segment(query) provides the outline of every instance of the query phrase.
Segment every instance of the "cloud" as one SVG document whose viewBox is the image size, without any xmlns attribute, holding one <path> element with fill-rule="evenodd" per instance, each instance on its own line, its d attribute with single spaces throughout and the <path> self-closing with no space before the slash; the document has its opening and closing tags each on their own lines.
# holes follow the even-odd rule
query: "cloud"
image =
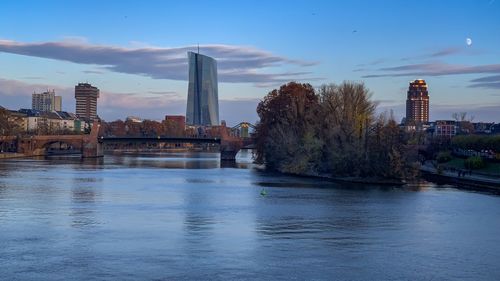
<svg viewBox="0 0 500 281">
<path fill-rule="evenodd" d="M 471 88 L 478 88 L 495 89 L 500 89 L 500 82 L 495 82 L 493 83 L 486 83 L 472 84 L 467 87 Z"/>
<path fill-rule="evenodd" d="M 492 76 L 488 76 L 474 79 L 469 82 L 473 83 L 468 86 L 470 88 L 475 88 L 496 89 L 500 89 L 500 75 L 494 75 Z"/>
<path fill-rule="evenodd" d="M 469 55 L 481 53 L 480 51 L 464 47 L 447 47 L 423 54 L 415 56 L 401 58 L 400 61 L 421 60 L 435 59 L 448 56 L 459 54 L 467 54 Z M 357 68 L 352 71 L 354 72 L 369 71 L 373 71 L 373 69 L 365 68 L 368 66 L 373 66 L 383 64 L 390 62 L 390 60 L 385 58 L 381 58 L 368 63 L 360 64 L 356 65 Z M 430 65 L 429 63 L 425 65 Z"/>
<path fill-rule="evenodd" d="M 81 72 L 84 72 L 82 73 L 89 74 L 102 74 L 105 72 L 98 70 L 85 70 Z"/>
<path fill-rule="evenodd" d="M 173 91 L 158 92 L 154 91 L 149 91 L 145 93 L 118 93 L 102 90 L 98 102 L 98 114 L 107 121 L 126 118 L 129 115 L 136 115 L 146 119 L 161 120 L 166 114 L 177 115 L 184 115 L 186 108 L 186 100 L 177 93 Z M 74 87 L 61 87 L 53 85 L 39 84 L 33 84 L 19 81 L 0 78 L 0 106 L 11 109 L 27 108 L 31 108 L 31 95 L 34 91 L 41 92 L 50 89 L 54 89 L 57 95 L 62 95 L 63 110 L 73 112 L 75 111 Z M 226 120 L 230 126 L 243 121 L 255 122 L 257 119 L 256 109 L 259 99 L 236 99 L 234 100 L 219 100 L 220 116 L 221 120 Z"/>
<path fill-rule="evenodd" d="M 377 59 L 367 63 L 358 64 L 356 65 L 357 67 L 372 66 L 382 64 L 388 61 L 386 58 L 379 58 L 381 59 Z"/>
<path fill-rule="evenodd" d="M 44 77 L 38 76 L 25 76 L 27 77 L 22 77 L 23 79 L 30 80 L 37 80 L 44 79 Z"/>
<path fill-rule="evenodd" d="M 162 95 L 173 96 L 177 96 L 179 97 L 182 96 L 178 93 L 174 91 L 148 91 L 147 93 L 155 95 Z"/>
<path fill-rule="evenodd" d="M 67 38 L 66 40 L 53 42 L 25 43 L 7 40 L 0 40 L 0 52 L 59 60 L 82 64 L 98 65 L 103 69 L 115 72 L 147 76 L 156 79 L 187 80 L 187 52 L 196 50 L 196 46 L 173 47 L 169 48 L 148 46 L 131 48 L 91 44 L 81 38 Z M 200 45 L 203 54 L 214 57 L 217 61 L 220 82 L 239 83 L 272 83 L 277 84 L 294 79 L 309 80 L 306 76 L 311 72 L 287 72 L 275 73 L 269 72 L 269 68 L 273 67 L 280 68 L 288 66 L 305 67 L 317 64 L 317 62 L 304 61 L 286 58 L 253 47 L 211 44 L 213 45 Z"/>
<path fill-rule="evenodd" d="M 0 78 L 0 105 L 10 109 L 31 108 L 31 96 L 33 92 L 40 93 L 49 90 L 55 90 L 56 94 L 63 97 L 63 107 L 66 100 L 73 98 L 74 90 L 73 88 L 66 88 L 53 85 L 38 83 L 28 83 L 16 80 L 12 80 Z M 67 110 L 74 112 L 74 101 Z"/>
<path fill-rule="evenodd" d="M 484 52 L 482 51 L 477 49 L 473 49 L 469 47 L 448 47 L 440 49 L 419 55 L 407 57 L 402 58 L 401 61 L 415 60 L 432 59 L 440 58 L 458 54 L 473 55 L 480 54 Z"/>
<path fill-rule="evenodd" d="M 22 82 L 23 81 L 4 79 L 0 78 L 0 97 L 4 98 L 5 97 L 20 97 L 22 98 L 27 97 L 31 97 L 32 92 L 42 92 L 48 89 L 54 89 L 57 91 L 64 91 L 68 89 L 52 85 L 46 84 L 34 84 Z M 0 101 L 4 102 L 2 98 Z M 31 105 L 31 98 L 29 102 Z"/>
<path fill-rule="evenodd" d="M 500 73 L 500 64 L 494 64 L 473 66 L 461 65 L 457 65 L 438 62 L 433 63 L 413 64 L 382 68 L 378 69 L 379 72 L 386 72 L 379 74 L 373 74 L 362 76 L 364 78 L 390 77 L 411 76 L 443 76 L 450 75 L 471 74 Z"/>
<path fill-rule="evenodd" d="M 450 47 L 448 48 L 442 49 L 432 53 L 428 54 L 429 57 L 434 57 L 432 58 L 447 56 L 461 53 L 465 50 L 462 48 Z"/>
<path fill-rule="evenodd" d="M 469 82 L 475 83 L 484 82 L 500 82 L 500 75 L 496 75 L 494 76 L 490 76 L 474 79 Z"/>
</svg>

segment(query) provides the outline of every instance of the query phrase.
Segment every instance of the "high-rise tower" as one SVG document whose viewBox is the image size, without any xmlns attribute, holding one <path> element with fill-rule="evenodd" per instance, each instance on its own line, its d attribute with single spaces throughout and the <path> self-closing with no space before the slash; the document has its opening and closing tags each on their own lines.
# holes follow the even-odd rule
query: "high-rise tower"
<svg viewBox="0 0 500 281">
<path fill-rule="evenodd" d="M 48 91 L 41 93 L 33 93 L 32 96 L 32 109 L 42 111 L 48 112 L 53 111 L 61 111 L 61 106 L 62 100 L 61 96 L 55 96 L 55 92 L 53 89 L 52 91 Z"/>
<path fill-rule="evenodd" d="M 75 86 L 76 111 L 76 115 L 80 118 L 87 121 L 92 121 L 97 118 L 97 98 L 99 98 L 99 88 L 95 87 L 88 83 L 80 83 Z"/>
<path fill-rule="evenodd" d="M 219 125 L 218 87 L 217 76 L 217 63 L 215 59 L 198 53 L 188 52 L 189 70 L 189 76 L 188 95 L 186 115 L 186 124 L 193 125 L 214 126 Z"/>
<path fill-rule="evenodd" d="M 424 79 L 418 79 L 411 82 L 407 93 L 406 110 L 406 123 L 408 124 L 415 125 L 429 122 L 429 99 L 428 88 Z"/>
</svg>

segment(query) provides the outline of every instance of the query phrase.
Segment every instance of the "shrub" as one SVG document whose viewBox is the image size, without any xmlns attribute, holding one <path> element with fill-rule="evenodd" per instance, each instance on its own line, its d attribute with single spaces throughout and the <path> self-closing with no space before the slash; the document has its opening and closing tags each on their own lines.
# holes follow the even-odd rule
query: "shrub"
<svg viewBox="0 0 500 281">
<path fill-rule="evenodd" d="M 439 152 L 436 158 L 436 159 L 438 163 L 442 163 L 449 162 L 452 158 L 450 151 L 441 151 L 443 152 Z"/>
<path fill-rule="evenodd" d="M 484 168 L 486 164 L 482 158 L 478 156 L 474 156 L 467 158 L 464 162 L 464 164 L 465 168 L 470 169 L 479 169 Z"/>
<path fill-rule="evenodd" d="M 443 166 L 442 165 L 438 165 L 436 170 L 438 175 L 442 175 L 444 170 Z"/>
</svg>

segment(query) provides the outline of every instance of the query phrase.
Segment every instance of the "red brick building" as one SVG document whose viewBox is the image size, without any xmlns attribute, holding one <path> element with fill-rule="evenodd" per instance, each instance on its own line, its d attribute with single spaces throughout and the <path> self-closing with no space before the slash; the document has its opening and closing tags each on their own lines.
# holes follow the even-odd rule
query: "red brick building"
<svg viewBox="0 0 500 281">
<path fill-rule="evenodd" d="M 175 126 L 180 129 L 184 130 L 186 125 L 186 117 L 181 115 L 166 115 L 165 118 L 166 121 L 170 121 L 177 125 Z"/>
</svg>

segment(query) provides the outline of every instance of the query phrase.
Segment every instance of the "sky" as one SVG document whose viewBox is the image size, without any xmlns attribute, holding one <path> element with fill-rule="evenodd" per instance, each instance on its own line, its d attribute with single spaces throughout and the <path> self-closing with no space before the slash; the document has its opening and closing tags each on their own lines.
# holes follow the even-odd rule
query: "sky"
<svg viewBox="0 0 500 281">
<path fill-rule="evenodd" d="M 0 2 L 0 105 L 11 109 L 31 108 L 31 93 L 52 89 L 63 96 L 63 110 L 75 112 L 74 87 L 78 82 L 88 82 L 100 89 L 101 95 L 98 101 L 98 114 L 107 121 L 134 116 L 161 121 L 167 114 L 185 114 L 188 82 L 187 51 L 196 51 L 198 44 L 201 53 L 214 57 L 218 63 L 220 119 L 232 125 L 244 121 L 257 122 L 256 105 L 268 92 L 291 80 L 316 86 L 328 83 L 340 83 L 347 80 L 365 83 L 372 93 L 372 98 L 379 103 L 378 111 L 392 111 L 398 120 L 404 117 L 406 94 L 409 81 L 419 78 L 427 80 L 430 97 L 430 120 L 450 119 L 453 112 L 465 112 L 476 121 L 500 122 L 500 0 L 386 1 L 313 1 L 273 0 L 251 1 L 54 1 L 4 1 Z"/>
</svg>

